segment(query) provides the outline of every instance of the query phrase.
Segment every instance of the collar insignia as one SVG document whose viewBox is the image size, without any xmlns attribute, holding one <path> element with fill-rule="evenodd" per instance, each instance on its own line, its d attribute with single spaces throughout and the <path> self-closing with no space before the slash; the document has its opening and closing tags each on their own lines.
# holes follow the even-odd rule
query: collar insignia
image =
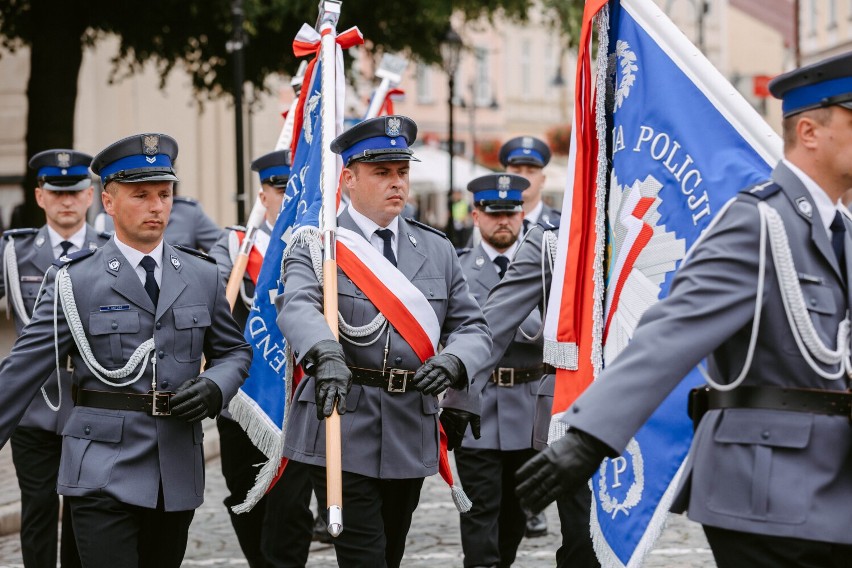
<svg viewBox="0 0 852 568">
<path fill-rule="evenodd" d="M 408 233 L 408 238 L 412 245 L 416 247 L 417 246 L 417 242 L 415 238 L 412 234 Z"/>
<path fill-rule="evenodd" d="M 121 265 L 120 261 L 116 258 L 115 258 L 108 260 L 108 268 L 113 271 L 118 271 Z"/>
<path fill-rule="evenodd" d="M 475 263 L 477 267 L 480 267 L 484 265 L 485 261 L 483 257 L 481 256 L 480 256 L 476 258 Z"/>
<path fill-rule="evenodd" d="M 813 215 L 813 208 L 811 204 L 806 197 L 802 196 L 797 199 L 796 202 L 799 211 L 805 216 L 809 219 L 811 219 Z"/>
<path fill-rule="evenodd" d="M 36 240 L 35 242 L 35 246 L 40 247 L 44 244 L 45 240 L 44 236 L 39 236 Z"/>
<path fill-rule="evenodd" d="M 181 266 L 180 260 L 174 255 L 170 255 L 170 260 L 175 269 L 179 269 Z"/>
</svg>

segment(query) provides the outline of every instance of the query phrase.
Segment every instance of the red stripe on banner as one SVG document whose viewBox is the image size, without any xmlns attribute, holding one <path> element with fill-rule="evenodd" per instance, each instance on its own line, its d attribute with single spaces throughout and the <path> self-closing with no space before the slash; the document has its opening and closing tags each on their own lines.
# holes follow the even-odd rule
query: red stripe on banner
<svg viewBox="0 0 852 568">
<path fill-rule="evenodd" d="M 407 308 L 354 253 L 338 240 L 336 249 L 338 265 L 345 273 L 365 294 L 378 309 L 391 323 L 415 352 L 422 362 L 436 353 L 430 339 L 416 319 Z"/>
<path fill-rule="evenodd" d="M 558 369 L 552 409 L 553 413 L 563 412 L 578 397 L 593 380 L 594 373 L 591 361 L 594 319 L 594 275 L 597 159 L 598 145 L 595 115 L 595 98 L 592 93 L 592 76 L 591 43 L 594 17 L 608 0 L 587 0 L 585 7 L 579 46 L 576 81 L 574 125 L 577 145 L 574 184 L 566 267 L 562 296 L 560 300 L 560 320 L 557 326 L 556 340 L 561 343 L 577 343 L 579 352 L 579 363 L 577 372 Z"/>
<path fill-rule="evenodd" d="M 263 255 L 253 246 L 250 250 L 248 262 L 246 268 L 246 272 L 250 277 L 253 283 L 257 283 L 259 274 L 263 260 Z M 245 233 L 241 231 L 235 231 L 239 242 L 241 245 L 245 237 Z"/>
<path fill-rule="evenodd" d="M 603 334 L 603 341 L 605 344 L 608 334 L 609 326 L 619 304 L 620 294 L 631 272 L 637 258 L 653 236 L 653 228 L 647 224 L 643 224 L 636 239 L 632 245 L 617 280 L 615 289 L 611 301 L 609 314 L 606 323 Z M 641 217 L 648 208 L 654 202 L 654 198 L 642 198 L 633 215 Z M 643 207 L 643 201 L 649 202 Z M 642 209 L 641 213 L 638 211 Z"/>
</svg>

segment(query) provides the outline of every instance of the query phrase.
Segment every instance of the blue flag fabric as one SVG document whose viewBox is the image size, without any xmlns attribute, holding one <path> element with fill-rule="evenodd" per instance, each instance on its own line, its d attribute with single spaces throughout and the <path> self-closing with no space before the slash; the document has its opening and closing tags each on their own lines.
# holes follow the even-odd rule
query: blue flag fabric
<svg viewBox="0 0 852 568">
<path fill-rule="evenodd" d="M 682 44 L 687 41 L 649 0 L 625 0 L 609 3 L 608 53 L 610 86 L 606 105 L 607 141 L 611 155 L 606 222 L 607 240 L 603 350 L 604 365 L 613 359 L 629 341 L 638 320 L 649 306 L 667 295 L 674 273 L 686 254 L 725 203 L 744 188 L 768 178 L 775 156 L 755 146 L 756 133 L 748 133 L 748 123 L 734 118 L 745 115 L 763 124 L 742 97 L 721 101 L 709 83 L 728 85 L 719 73 L 706 75 L 708 64 L 702 57 L 702 69 L 691 68 Z M 593 499 L 592 530 L 596 551 L 603 566 L 639 566 L 663 528 L 678 477 L 691 442 L 692 424 L 686 413 L 688 390 L 704 382 L 697 368 L 682 381 L 635 436 L 621 457 L 605 460 L 591 482 Z"/>
<path fill-rule="evenodd" d="M 249 509 L 264 494 L 275 478 L 281 456 L 286 408 L 289 401 L 285 376 L 289 364 L 285 354 L 286 343 L 277 323 L 277 315 L 274 299 L 284 291 L 280 272 L 283 255 L 289 235 L 298 228 L 308 226 L 317 227 L 322 198 L 320 184 L 322 153 L 321 134 L 322 130 L 321 103 L 321 63 L 318 62 L 312 75 L 306 100 L 304 124 L 299 137 L 281 210 L 274 226 L 258 278 L 254 300 L 244 333 L 245 339 L 253 347 L 253 358 L 248 377 L 230 407 L 232 414 L 246 431 L 253 442 L 271 461 L 258 476 L 258 484 L 250 493 L 245 504 Z"/>
</svg>

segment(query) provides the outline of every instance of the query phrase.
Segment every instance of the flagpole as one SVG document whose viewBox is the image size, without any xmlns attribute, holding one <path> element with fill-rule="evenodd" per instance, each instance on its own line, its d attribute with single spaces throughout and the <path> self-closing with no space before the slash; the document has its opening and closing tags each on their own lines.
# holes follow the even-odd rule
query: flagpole
<svg viewBox="0 0 852 568">
<path fill-rule="evenodd" d="M 384 54 L 375 75 L 382 79 L 380 84 L 376 90 L 366 114 L 365 119 L 373 118 L 378 116 L 384 104 L 389 91 L 401 82 L 403 72 L 407 65 L 407 60 L 399 55 L 388 53 Z"/>
<path fill-rule="evenodd" d="M 258 196 L 247 220 L 245 234 L 228 280 L 226 288 L 226 297 L 232 312 L 236 302 L 248 262 L 251 249 L 255 243 L 257 233 L 265 218 L 266 209 Z M 299 93 L 304 77 L 307 64 L 304 60 L 299 67 L 296 75 L 290 82 L 296 93 L 296 96 L 285 119 L 284 124 L 275 145 L 275 151 L 289 148 L 293 136 L 294 116 L 294 110 L 297 103 Z"/>
<path fill-rule="evenodd" d="M 341 0 L 320 0 L 318 29 L 321 34 L 322 90 L 322 144 L 323 148 L 321 181 L 322 191 L 322 214 L 321 218 L 324 250 L 323 265 L 323 289 L 325 318 L 335 338 L 339 340 L 338 323 L 337 267 L 335 250 L 337 221 L 336 217 L 338 176 L 337 171 L 337 155 L 330 151 L 330 143 L 336 136 L 336 97 L 331 94 L 336 92 L 336 27 L 340 16 Z M 327 531 L 336 538 L 343 531 L 342 514 L 342 470 L 340 418 L 336 406 L 326 421 Z"/>
</svg>

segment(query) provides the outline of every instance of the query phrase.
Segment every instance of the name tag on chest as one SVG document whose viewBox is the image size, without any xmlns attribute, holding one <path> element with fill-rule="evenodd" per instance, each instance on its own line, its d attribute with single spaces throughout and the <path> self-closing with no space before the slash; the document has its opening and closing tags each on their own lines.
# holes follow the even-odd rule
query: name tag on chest
<svg viewBox="0 0 852 568">
<path fill-rule="evenodd" d="M 130 310 L 130 305 L 125 304 L 123 305 L 114 305 L 100 306 L 99 309 L 100 312 L 104 312 L 121 311 Z"/>
</svg>

